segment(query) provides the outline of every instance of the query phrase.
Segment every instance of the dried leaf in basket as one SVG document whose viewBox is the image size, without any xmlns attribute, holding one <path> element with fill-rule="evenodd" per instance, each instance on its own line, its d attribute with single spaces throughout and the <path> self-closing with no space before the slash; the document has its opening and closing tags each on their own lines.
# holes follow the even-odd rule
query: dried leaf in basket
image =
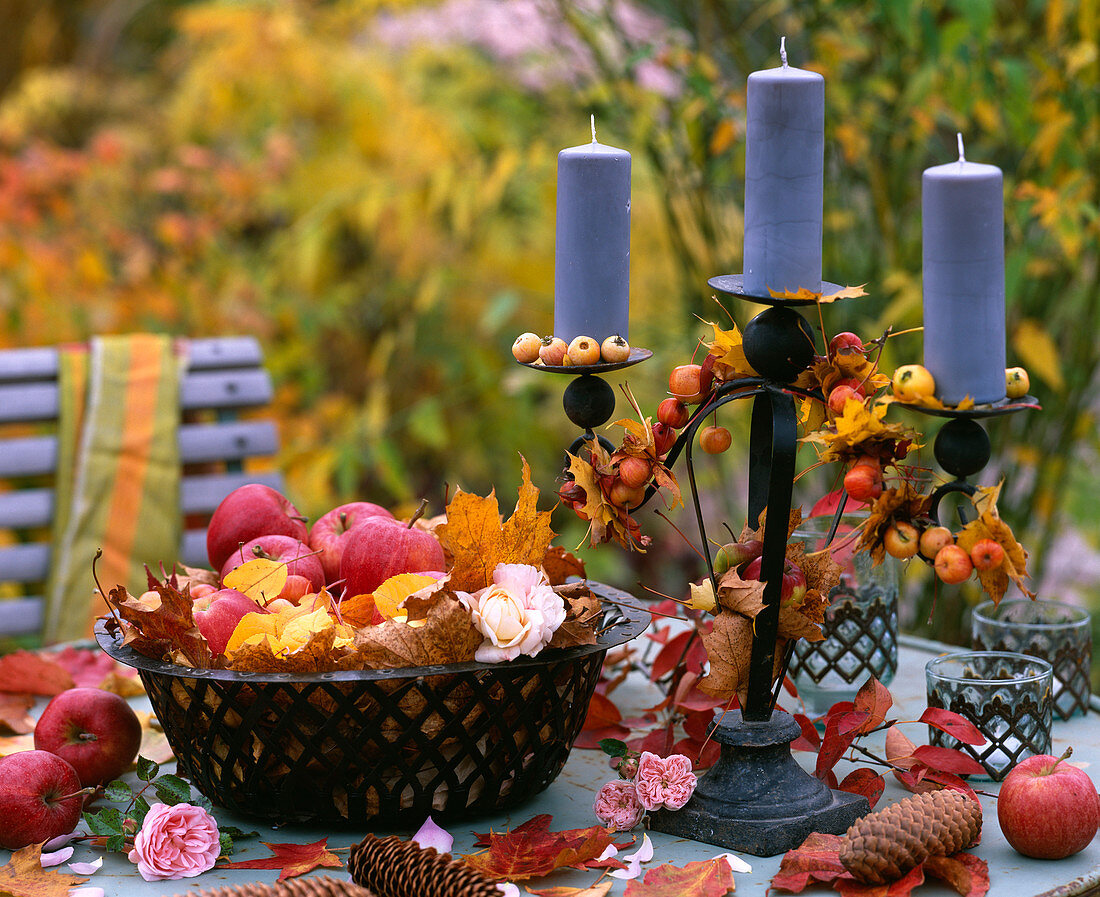
<svg viewBox="0 0 1100 897">
<path fill-rule="evenodd" d="M 459 490 L 447 507 L 447 522 L 437 528 L 436 533 L 445 551 L 454 558 L 449 584 L 452 589 L 472 592 L 491 585 L 494 568 L 501 563 L 541 565 L 554 534 L 550 526 L 551 511 L 537 511 L 539 489 L 531 483 L 529 463 L 523 458 L 522 469 L 523 480 L 515 509 L 511 517 L 502 524 L 495 490 L 486 498 Z"/>
<path fill-rule="evenodd" d="M 192 602 L 189 593 L 181 592 L 168 581 L 159 582 L 150 573 L 149 580 L 150 591 L 158 593 L 159 601 L 146 601 L 131 596 L 122 585 L 111 589 L 107 597 L 108 604 L 124 622 L 124 643 L 145 656 L 165 660 L 197 668 L 211 668 L 214 659 L 210 647 L 195 625 L 192 613 Z"/>
<path fill-rule="evenodd" d="M 472 658 L 483 637 L 472 623 L 469 611 L 454 597 L 442 593 L 429 608 L 423 626 L 415 627 L 407 623 L 390 620 L 382 624 L 358 630 L 353 650 L 340 662 L 343 669 L 368 668 L 372 669 L 456 663 Z"/>
</svg>

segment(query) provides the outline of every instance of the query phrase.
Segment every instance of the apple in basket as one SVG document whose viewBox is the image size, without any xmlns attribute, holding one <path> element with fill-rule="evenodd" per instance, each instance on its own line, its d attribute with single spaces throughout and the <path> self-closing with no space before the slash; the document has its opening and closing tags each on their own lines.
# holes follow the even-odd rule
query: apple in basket
<svg viewBox="0 0 1100 897">
<path fill-rule="evenodd" d="M 51 700 L 39 718 L 34 731 L 34 748 L 54 754 L 71 764 L 83 786 L 91 786 L 106 783 L 119 777 L 128 769 L 138 754 L 142 736 L 141 724 L 135 712 L 125 700 L 118 695 L 99 688 L 78 687 L 61 692 Z"/>
<path fill-rule="evenodd" d="M 223 589 L 197 600 L 192 603 L 192 612 L 196 627 L 210 645 L 211 650 L 218 654 L 224 653 L 229 640 L 238 623 L 248 613 L 270 613 L 270 611 L 243 593 L 233 589 Z"/>
<path fill-rule="evenodd" d="M 303 577 L 308 580 L 311 591 L 318 592 L 325 586 L 325 574 L 317 553 L 304 542 L 288 536 L 278 535 L 265 535 L 251 540 L 232 553 L 220 569 L 220 577 L 224 581 L 225 576 L 235 568 L 253 559 L 264 559 L 287 563 L 288 583 L 279 594 L 270 598 L 282 597 L 294 600 L 305 592 L 300 592 L 300 583 L 291 581 L 296 577 Z"/>
<path fill-rule="evenodd" d="M 392 518 L 378 516 L 366 519 L 347 534 L 341 566 L 340 577 L 345 580 L 344 595 L 349 596 L 373 593 L 380 584 L 390 577 L 398 574 L 441 570 L 445 568 L 445 558 L 441 545 L 432 533 Z"/>
<path fill-rule="evenodd" d="M 85 795 L 79 777 L 70 763 L 52 753 L 41 750 L 25 750 L 0 758 L 0 848 L 15 850 L 71 832 L 80 820 Z"/>
<path fill-rule="evenodd" d="M 263 535 L 283 535 L 305 542 L 308 538 L 306 519 L 288 499 L 271 487 L 260 484 L 247 484 L 236 489 L 223 499 L 213 513 L 207 532 L 207 552 L 212 569 L 221 570 L 230 556 L 243 544 Z"/>
<path fill-rule="evenodd" d="M 352 502 L 335 508 L 318 518 L 309 530 L 309 545 L 314 551 L 318 551 L 327 584 L 331 585 L 340 578 L 340 564 L 349 532 L 359 523 L 368 518 L 378 516 L 392 518 L 393 516 L 388 510 L 376 504 L 368 502 Z"/>
</svg>

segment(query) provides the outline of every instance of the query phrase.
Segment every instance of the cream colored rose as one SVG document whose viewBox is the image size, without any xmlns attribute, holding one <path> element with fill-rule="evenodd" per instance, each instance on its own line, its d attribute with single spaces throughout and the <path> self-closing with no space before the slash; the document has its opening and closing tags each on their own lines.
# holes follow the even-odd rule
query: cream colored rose
<svg viewBox="0 0 1100 897">
<path fill-rule="evenodd" d="M 513 659 L 521 654 L 535 656 L 548 644 L 557 628 L 564 622 L 566 612 L 563 600 L 553 590 L 541 569 L 529 565 L 499 564 L 493 572 L 494 584 L 473 594 L 459 593 L 459 598 L 470 610 L 474 624 L 485 638 L 475 655 L 478 662 L 496 662 Z"/>
</svg>

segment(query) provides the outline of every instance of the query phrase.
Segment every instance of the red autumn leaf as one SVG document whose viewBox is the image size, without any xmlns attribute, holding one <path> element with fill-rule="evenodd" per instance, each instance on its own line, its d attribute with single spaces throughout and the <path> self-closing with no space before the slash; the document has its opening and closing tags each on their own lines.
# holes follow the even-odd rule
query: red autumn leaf
<svg viewBox="0 0 1100 897">
<path fill-rule="evenodd" d="M 77 687 L 98 687 L 113 673 L 118 672 L 119 666 L 114 659 L 104 652 L 97 649 L 80 649 L 70 645 L 59 651 L 50 653 L 49 658 L 70 672 Z"/>
<path fill-rule="evenodd" d="M 892 695 L 884 685 L 872 676 L 862 685 L 853 701 L 853 708 L 856 713 L 862 712 L 867 715 L 865 724 L 858 730 L 860 734 L 869 732 L 883 724 L 893 703 Z"/>
<path fill-rule="evenodd" d="M 820 779 L 824 779 L 825 775 L 832 769 L 855 739 L 855 732 L 840 732 L 840 722 L 844 719 L 844 714 L 836 715 L 830 714 L 819 751 L 814 775 Z"/>
<path fill-rule="evenodd" d="M 706 769 L 712 766 L 718 761 L 720 754 L 720 745 L 713 740 L 707 741 L 699 741 L 692 739 L 682 739 L 673 745 L 671 753 L 679 753 L 691 759 L 694 770 Z"/>
<path fill-rule="evenodd" d="M 600 826 L 556 832 L 549 831 L 550 815 L 540 814 L 508 832 L 479 834 L 475 845 L 489 848 L 481 852 L 464 856 L 463 863 L 491 878 L 514 881 L 542 877 L 561 867 L 588 868 L 614 841 L 613 833 Z"/>
<path fill-rule="evenodd" d="M 724 859 L 716 858 L 711 860 L 692 862 L 680 868 L 669 864 L 658 866 L 647 871 L 642 881 L 632 880 L 628 884 L 623 897 L 723 897 L 735 888 L 732 869 Z"/>
<path fill-rule="evenodd" d="M 76 685 L 70 672 L 54 660 L 26 650 L 20 650 L 13 653 L 0 657 L 0 691 L 8 693 L 32 694 L 42 696 L 54 696 Z"/>
<path fill-rule="evenodd" d="M 608 698 L 597 691 L 593 693 L 588 708 L 583 726 L 584 729 L 604 728 L 621 724 L 622 715 L 618 707 Z"/>
<path fill-rule="evenodd" d="M 875 885 L 858 882 L 840 863 L 839 851 L 842 838 L 838 835 L 813 833 L 799 847 L 787 852 L 781 860 L 779 872 L 771 879 L 771 888 L 798 894 L 814 883 L 832 887 L 844 897 L 908 897 L 914 889 L 924 882 L 926 873 L 943 880 L 965 897 L 984 897 L 989 887 L 988 868 L 984 861 L 970 854 L 961 852 L 949 857 L 930 858 L 916 867 L 901 879 L 887 885 Z"/>
<path fill-rule="evenodd" d="M 963 743 L 974 745 L 982 745 L 987 741 L 974 724 L 957 713 L 941 708 L 929 707 L 924 711 L 919 720 L 948 734 Z"/>
<path fill-rule="evenodd" d="M 924 764 L 917 761 L 910 770 L 903 770 L 895 769 L 895 778 L 907 789 L 916 793 L 921 793 L 942 788 L 946 788 L 958 791 L 978 801 L 977 795 L 971 786 L 958 776 L 950 773 L 931 769 Z"/>
<path fill-rule="evenodd" d="M 280 869 L 279 881 L 302 875 L 320 866 L 336 868 L 341 868 L 344 864 L 334 853 L 327 849 L 327 837 L 310 844 L 276 843 L 261 842 L 273 852 L 271 857 L 233 862 L 220 863 L 217 868 L 238 869 Z"/>
<path fill-rule="evenodd" d="M 868 801 L 869 807 L 873 809 L 884 789 L 885 783 L 883 776 L 867 768 L 859 768 L 850 773 L 839 785 L 839 790 L 864 796 Z"/>
<path fill-rule="evenodd" d="M 983 897 L 988 892 L 990 883 L 988 866 L 986 862 L 971 854 L 963 852 L 949 857 L 931 857 L 924 863 L 926 873 L 944 881 L 963 897 Z"/>
<path fill-rule="evenodd" d="M 711 722 L 714 720 L 713 712 L 701 711 L 687 714 L 682 721 L 682 726 L 689 739 L 694 741 L 703 742 L 707 737 L 707 732 Z"/>
<path fill-rule="evenodd" d="M 806 715 L 797 713 L 792 715 L 800 727 L 802 735 L 790 744 L 792 750 L 816 751 L 820 747 L 821 739 L 812 721 Z"/>
<path fill-rule="evenodd" d="M 601 740 L 610 739 L 624 741 L 630 736 L 630 729 L 623 726 L 611 726 L 602 728 L 583 730 L 574 742 L 572 747 L 579 749 L 599 750 Z"/>
<path fill-rule="evenodd" d="M 0 732 L 6 732 L 17 735 L 27 734 L 34 731 L 35 721 L 28 712 L 35 702 L 34 696 L 30 695 L 0 693 Z"/>
<path fill-rule="evenodd" d="M 914 749 L 913 756 L 933 770 L 957 774 L 985 774 L 984 767 L 970 756 L 951 748 L 923 745 Z"/>
<path fill-rule="evenodd" d="M 664 758 L 674 751 L 672 749 L 675 742 L 674 723 L 670 722 L 668 725 L 653 731 L 641 738 L 632 739 L 627 742 L 629 749 L 641 752 L 650 751 Z"/>
<path fill-rule="evenodd" d="M 690 672 L 701 673 L 707 658 L 706 650 L 692 629 L 679 634 L 667 642 L 654 659 L 650 675 L 651 681 L 656 681 L 673 670 L 681 658 Z"/>
</svg>

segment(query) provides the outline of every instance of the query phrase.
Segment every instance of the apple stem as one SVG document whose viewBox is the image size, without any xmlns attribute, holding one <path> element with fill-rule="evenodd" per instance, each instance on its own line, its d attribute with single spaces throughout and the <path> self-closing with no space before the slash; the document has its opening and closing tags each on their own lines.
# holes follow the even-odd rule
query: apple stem
<svg viewBox="0 0 1100 897">
<path fill-rule="evenodd" d="M 412 529 L 416 521 L 422 517 L 428 505 L 428 499 L 422 498 L 419 506 L 411 517 L 407 526 L 408 529 Z"/>
<path fill-rule="evenodd" d="M 82 798 L 95 793 L 97 789 L 89 786 L 72 793 L 55 798 L 57 802 L 69 800 L 78 797 Z"/>
<path fill-rule="evenodd" d="M 1054 772 L 1057 767 L 1065 760 L 1072 756 L 1073 750 L 1072 746 L 1068 746 L 1061 756 L 1048 766 L 1044 767 L 1040 772 L 1044 775 L 1048 775 Z"/>
</svg>

